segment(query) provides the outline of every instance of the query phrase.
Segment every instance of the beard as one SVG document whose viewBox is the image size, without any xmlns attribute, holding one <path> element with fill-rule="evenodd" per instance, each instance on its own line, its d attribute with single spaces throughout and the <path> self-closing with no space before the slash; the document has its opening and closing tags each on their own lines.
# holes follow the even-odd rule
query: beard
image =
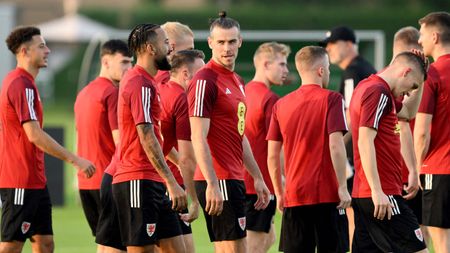
<svg viewBox="0 0 450 253">
<path fill-rule="evenodd" d="M 163 56 L 162 58 L 158 59 L 155 60 L 155 64 L 158 70 L 170 70 L 171 68 L 171 66 L 168 60 L 167 56 Z"/>
</svg>

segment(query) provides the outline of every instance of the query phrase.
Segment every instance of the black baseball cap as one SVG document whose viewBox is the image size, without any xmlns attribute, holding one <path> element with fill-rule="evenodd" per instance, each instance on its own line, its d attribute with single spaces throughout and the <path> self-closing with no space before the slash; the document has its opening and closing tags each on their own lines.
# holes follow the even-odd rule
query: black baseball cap
<svg viewBox="0 0 450 253">
<path fill-rule="evenodd" d="M 350 28 L 346 26 L 337 26 L 339 27 L 335 27 L 326 33 L 326 38 L 322 41 L 319 42 L 319 46 L 326 47 L 327 44 L 331 42 L 335 42 L 340 40 L 347 41 L 351 41 L 352 43 L 356 43 L 356 37 L 354 31 Z"/>
</svg>

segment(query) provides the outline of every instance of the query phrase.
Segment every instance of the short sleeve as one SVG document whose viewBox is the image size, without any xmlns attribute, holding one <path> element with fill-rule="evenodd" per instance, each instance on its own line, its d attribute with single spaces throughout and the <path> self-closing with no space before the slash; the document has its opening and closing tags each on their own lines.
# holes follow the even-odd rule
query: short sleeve
<svg viewBox="0 0 450 253">
<path fill-rule="evenodd" d="M 341 131 L 344 135 L 348 130 L 348 126 L 346 120 L 344 103 L 345 103 L 341 95 L 337 93 L 331 92 L 328 98 L 328 107 L 329 109 L 327 115 L 327 130 L 328 134 L 332 134 L 330 133 Z"/>
<path fill-rule="evenodd" d="M 266 132 L 267 132 L 270 126 L 271 118 L 273 110 L 273 108 L 275 104 L 278 100 L 279 98 L 275 93 L 271 92 L 270 92 L 268 97 L 265 101 L 263 105 L 265 122 L 265 128 Z"/>
<path fill-rule="evenodd" d="M 271 119 L 268 132 L 266 138 L 266 140 L 278 141 L 282 141 L 283 140 L 279 124 L 277 112 L 278 104 L 276 103 L 273 108 L 272 113 Z"/>
<path fill-rule="evenodd" d="M 438 83 L 438 79 L 433 75 L 435 70 L 434 68 L 430 67 L 427 80 L 425 81 L 423 91 L 422 99 L 419 107 L 418 112 L 423 113 L 432 114 L 435 112 L 436 102 Z"/>
<path fill-rule="evenodd" d="M 184 93 L 179 96 L 175 102 L 174 107 L 174 115 L 176 130 L 176 139 L 179 140 L 184 140 L 189 141 L 191 140 L 190 135 L 191 135 L 189 118 L 187 97 L 185 93 Z"/>
<path fill-rule="evenodd" d="M 105 107 L 107 110 L 108 119 L 109 125 L 111 130 L 117 130 L 118 128 L 117 106 L 118 100 L 118 88 L 114 87 L 111 87 L 111 88 L 107 90 L 107 93 L 105 97 Z"/>
<path fill-rule="evenodd" d="M 217 98 L 217 87 L 215 83 L 216 79 L 214 76 L 205 70 L 201 71 L 192 79 L 188 88 L 189 116 L 194 117 L 199 117 L 210 118 L 213 107 Z"/>
<path fill-rule="evenodd" d="M 10 102 L 14 108 L 18 118 L 21 123 L 34 120 L 38 121 L 37 108 L 39 101 L 37 92 L 33 84 L 28 80 L 24 78 L 17 78 L 12 84 L 10 89 L 8 91 L 8 97 Z"/>
<path fill-rule="evenodd" d="M 138 125 L 144 123 L 152 123 L 151 110 L 152 100 L 156 98 L 155 90 L 151 86 L 150 84 L 145 83 L 145 80 L 141 79 L 136 81 L 141 83 L 141 85 L 134 85 L 132 89 L 130 89 L 130 102 L 129 100 L 131 111 L 135 125 Z"/>
<path fill-rule="evenodd" d="M 374 85 L 375 86 L 366 90 L 362 97 L 361 102 L 361 112 L 359 126 L 372 127 L 370 128 L 378 129 L 379 123 L 382 117 L 386 115 L 390 112 L 392 104 L 391 97 L 388 90 L 382 88 L 378 86 Z"/>
</svg>

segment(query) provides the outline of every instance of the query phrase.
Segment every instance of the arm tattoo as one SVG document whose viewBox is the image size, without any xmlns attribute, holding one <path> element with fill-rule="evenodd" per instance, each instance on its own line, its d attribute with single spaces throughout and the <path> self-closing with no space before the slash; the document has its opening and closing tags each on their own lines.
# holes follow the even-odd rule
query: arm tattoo
<svg viewBox="0 0 450 253">
<path fill-rule="evenodd" d="M 153 129 L 153 125 L 149 123 L 139 124 L 141 125 L 136 126 L 137 130 L 140 140 L 142 146 L 149 160 L 160 175 L 166 180 L 172 174 L 166 162 L 163 154 L 162 149 L 156 137 Z"/>
</svg>

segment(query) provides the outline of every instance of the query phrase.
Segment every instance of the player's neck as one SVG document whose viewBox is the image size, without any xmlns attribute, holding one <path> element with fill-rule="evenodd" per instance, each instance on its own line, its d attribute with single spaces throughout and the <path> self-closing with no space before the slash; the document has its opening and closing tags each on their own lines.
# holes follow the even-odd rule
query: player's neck
<svg viewBox="0 0 450 253">
<path fill-rule="evenodd" d="M 153 58 L 149 59 L 146 57 L 138 57 L 136 62 L 136 66 L 137 65 L 143 68 L 148 73 L 153 77 L 155 76 L 158 70 L 155 65 L 154 60 Z"/>
<path fill-rule="evenodd" d="M 322 82 L 323 80 L 321 78 L 314 76 L 303 75 L 302 77 L 301 75 L 301 86 L 306 85 L 320 85 L 318 86 L 323 87 Z"/>
<path fill-rule="evenodd" d="M 182 79 L 175 76 L 171 76 L 169 81 L 175 83 L 181 87 L 186 91 L 187 89 L 187 83 L 183 80 Z"/>
<path fill-rule="evenodd" d="M 107 79 L 111 82 L 116 86 L 118 86 L 118 83 L 113 80 L 104 68 L 101 68 L 100 72 L 99 77 Z"/>
<path fill-rule="evenodd" d="M 438 45 L 440 46 L 436 46 L 436 47 L 433 51 L 431 57 L 432 55 L 433 60 L 435 61 L 440 57 L 444 55 L 450 54 L 450 45 Z"/>
<path fill-rule="evenodd" d="M 23 62 L 25 61 L 18 60 L 17 67 L 21 68 L 25 70 L 31 75 L 33 76 L 33 79 L 35 79 L 39 72 L 39 68 L 36 67 L 31 64 L 27 63 L 29 62 Z"/>
<path fill-rule="evenodd" d="M 258 70 L 255 74 L 254 79 L 253 77 L 252 81 L 257 82 L 259 82 L 265 84 L 266 87 L 270 88 L 271 86 L 271 85 L 268 79 L 266 77 L 265 79 L 264 73 L 259 73 Z"/>
</svg>

